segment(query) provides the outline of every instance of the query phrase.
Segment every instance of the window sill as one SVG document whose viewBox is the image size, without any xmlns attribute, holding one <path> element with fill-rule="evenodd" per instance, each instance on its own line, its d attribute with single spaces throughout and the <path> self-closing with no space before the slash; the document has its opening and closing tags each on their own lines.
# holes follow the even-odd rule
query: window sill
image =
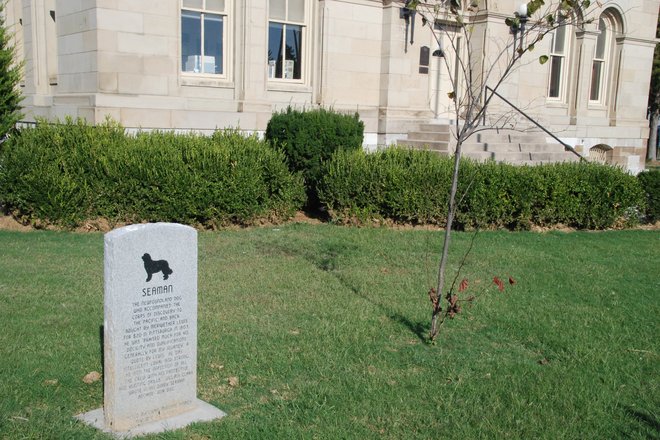
<svg viewBox="0 0 660 440">
<path fill-rule="evenodd" d="M 312 92 L 313 88 L 303 83 L 297 82 L 280 81 L 272 80 L 268 80 L 267 87 L 267 91 L 276 91 L 293 92 L 308 93 Z"/>
<path fill-rule="evenodd" d="M 215 75 L 193 75 L 182 73 L 180 77 L 180 86 L 207 87 L 232 88 L 234 87 L 234 83 L 226 78 Z"/>
<path fill-rule="evenodd" d="M 550 98 L 546 98 L 546 106 L 549 108 L 568 108 L 568 104 L 565 102 L 558 99 Z"/>
<path fill-rule="evenodd" d="M 589 101 L 587 105 L 587 109 L 592 110 L 607 110 L 607 105 L 603 103 L 593 101 Z"/>
</svg>

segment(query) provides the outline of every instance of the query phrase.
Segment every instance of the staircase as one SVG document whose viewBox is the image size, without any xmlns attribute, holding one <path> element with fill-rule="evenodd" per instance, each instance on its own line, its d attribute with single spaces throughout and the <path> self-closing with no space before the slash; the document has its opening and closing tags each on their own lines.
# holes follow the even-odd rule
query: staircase
<svg viewBox="0 0 660 440">
<path fill-rule="evenodd" d="M 546 163 L 579 161 L 579 157 L 568 151 L 560 143 L 549 143 L 544 133 L 540 131 L 530 131 L 498 130 L 494 129 L 489 131 L 479 132 L 473 135 L 463 144 L 462 151 L 463 156 L 480 161 L 493 160 L 518 165 L 536 165 Z M 426 149 L 447 155 L 453 154 L 455 150 L 455 140 L 451 131 L 452 127 L 448 125 L 430 124 L 421 124 L 417 130 L 409 132 L 406 140 L 399 140 L 398 145 L 407 146 L 417 149 Z"/>
</svg>

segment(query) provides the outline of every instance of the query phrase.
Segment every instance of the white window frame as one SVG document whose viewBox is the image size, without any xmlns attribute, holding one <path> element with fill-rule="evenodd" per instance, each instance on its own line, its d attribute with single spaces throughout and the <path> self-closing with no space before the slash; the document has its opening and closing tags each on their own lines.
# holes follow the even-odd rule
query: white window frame
<svg viewBox="0 0 660 440">
<path fill-rule="evenodd" d="M 603 44 L 602 58 L 598 56 L 598 40 L 594 50 L 594 55 L 592 60 L 590 81 L 589 94 L 589 103 L 597 105 L 605 105 L 607 97 L 607 84 L 609 80 L 609 66 L 611 57 L 612 37 L 614 29 L 610 20 L 605 16 L 601 16 L 599 20 L 599 31 L 602 24 L 606 32 Z M 595 100 L 592 98 L 594 91 L 594 70 L 596 63 L 600 64 L 600 70 L 598 78 L 599 82 L 597 91 L 598 95 Z"/>
<path fill-rule="evenodd" d="M 306 84 L 309 55 L 309 48 L 308 28 L 307 24 L 309 13 L 309 2 L 305 0 L 303 4 L 304 9 L 303 14 L 304 16 L 302 21 L 294 21 L 286 19 L 279 19 L 271 18 L 270 5 L 270 0 L 268 0 L 267 28 L 266 47 L 266 75 L 268 82 L 275 84 Z M 282 66 L 283 76 L 281 79 L 270 75 L 273 67 L 268 59 L 268 51 L 270 44 L 270 27 L 271 23 L 275 23 L 283 25 L 283 39 L 282 44 L 286 48 L 286 26 L 296 26 L 301 28 L 302 47 L 300 54 L 300 79 L 293 78 L 289 79 L 284 77 L 285 66 Z M 285 17 L 289 17 L 289 4 L 290 0 L 285 0 Z"/>
<path fill-rule="evenodd" d="M 549 58 L 549 68 L 547 90 L 547 100 L 551 102 L 565 102 L 566 98 L 568 67 L 568 60 L 571 48 L 571 34 L 568 27 L 565 25 L 561 25 L 563 28 L 563 49 L 560 53 L 556 50 L 557 36 L 557 31 L 556 29 L 552 37 Z M 557 94 L 557 96 L 551 96 L 551 89 L 553 82 L 553 63 L 558 59 L 561 64 L 558 71 L 559 79 Z"/>
<path fill-rule="evenodd" d="M 194 78 L 203 78 L 229 80 L 230 78 L 229 71 L 231 73 L 229 52 L 231 47 L 230 36 L 230 22 L 229 18 L 231 1 L 225 0 L 223 12 L 206 8 L 206 4 L 207 0 L 200 0 L 202 3 L 202 8 L 196 8 L 188 6 L 184 6 L 184 0 L 181 0 L 179 12 L 179 37 L 180 41 L 179 48 L 179 72 L 183 77 Z M 202 65 L 204 65 L 203 59 L 204 55 L 204 15 L 206 14 L 222 16 L 222 73 L 185 71 L 182 58 L 183 47 L 182 36 L 183 30 L 181 24 L 183 11 L 187 11 L 200 13 L 201 21 L 201 45 Z"/>
</svg>

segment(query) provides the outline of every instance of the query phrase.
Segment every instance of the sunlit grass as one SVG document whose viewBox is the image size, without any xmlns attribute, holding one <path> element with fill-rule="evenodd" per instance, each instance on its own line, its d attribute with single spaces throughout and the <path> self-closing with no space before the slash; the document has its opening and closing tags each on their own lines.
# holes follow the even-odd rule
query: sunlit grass
<svg viewBox="0 0 660 440">
<path fill-rule="evenodd" d="M 652 438 L 658 435 L 660 399 L 658 272 L 660 232 L 626 231 L 592 233 L 479 233 L 461 276 L 469 280 L 468 294 L 480 295 L 474 306 L 443 326 L 436 346 L 425 343 L 431 309 L 426 293 L 435 278 L 436 255 L 441 243 L 441 232 L 342 228 L 329 225 L 293 225 L 285 227 L 199 233 L 198 395 L 230 414 L 223 420 L 153 437 L 163 439 L 214 438 L 393 438 Z M 108 438 L 72 419 L 72 415 L 102 406 L 102 383 L 84 384 L 81 377 L 92 370 L 101 371 L 99 328 L 103 321 L 103 250 L 101 234 L 0 232 L 0 438 Z M 452 246 L 452 272 L 473 236 L 457 232 Z M 518 281 L 500 294 L 491 280 L 495 276 Z M 229 386 L 229 377 L 238 377 L 239 386 Z"/>
</svg>

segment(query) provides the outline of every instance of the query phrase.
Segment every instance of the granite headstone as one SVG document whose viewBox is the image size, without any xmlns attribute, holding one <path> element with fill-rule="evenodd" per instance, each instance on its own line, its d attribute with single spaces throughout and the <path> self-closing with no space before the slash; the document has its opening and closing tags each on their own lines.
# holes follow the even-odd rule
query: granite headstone
<svg viewBox="0 0 660 440">
<path fill-rule="evenodd" d="M 104 248 L 104 407 L 78 416 L 78 418 L 118 437 L 129 437 L 179 428 L 196 421 L 208 421 L 226 415 L 221 411 L 196 397 L 197 345 L 197 233 L 195 229 L 180 224 L 157 223 L 126 226 L 105 234 Z"/>
</svg>

